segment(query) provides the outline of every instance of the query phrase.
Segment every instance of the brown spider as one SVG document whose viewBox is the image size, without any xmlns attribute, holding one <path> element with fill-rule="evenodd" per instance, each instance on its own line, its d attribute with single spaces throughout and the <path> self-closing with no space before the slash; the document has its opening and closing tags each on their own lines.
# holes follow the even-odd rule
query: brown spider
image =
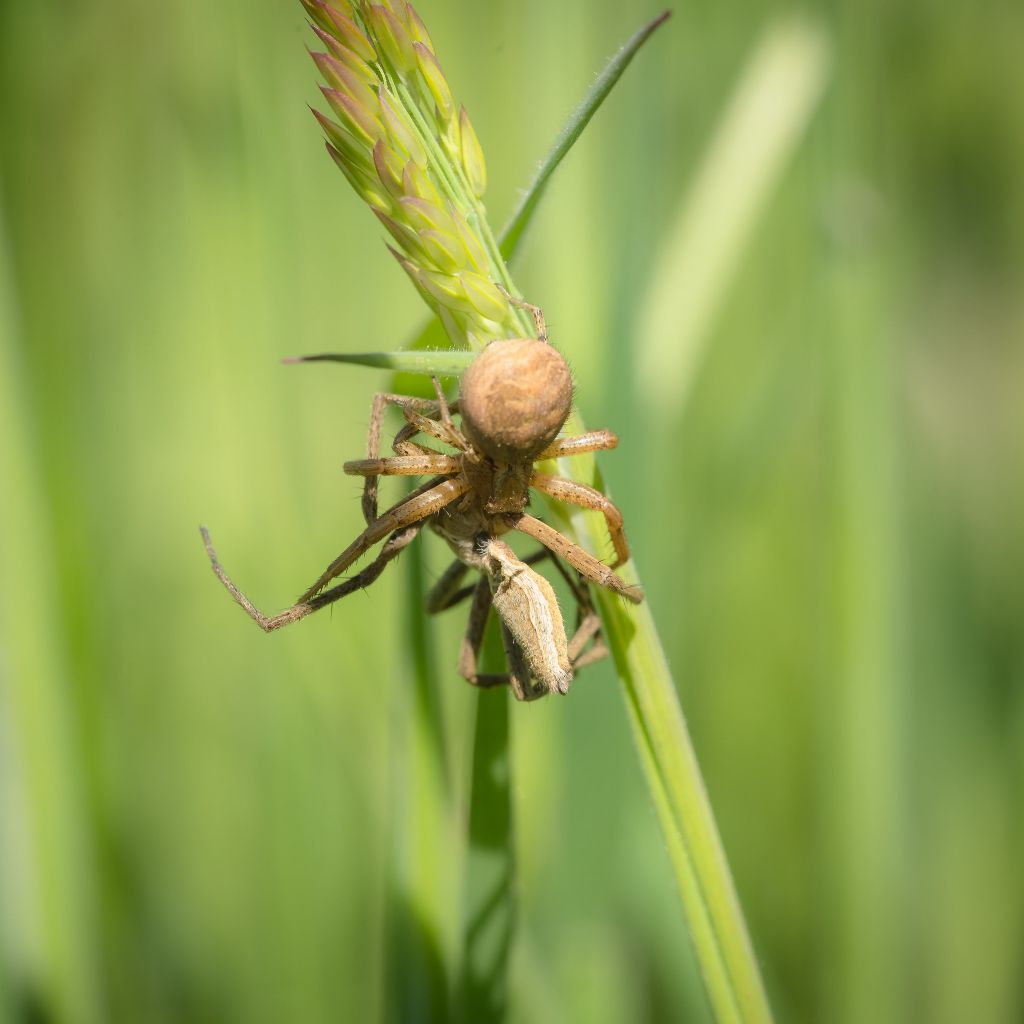
<svg viewBox="0 0 1024 1024">
<path fill-rule="evenodd" d="M 572 381 L 566 361 L 548 342 L 542 312 L 526 303 L 536 322 L 538 338 L 492 341 L 472 363 L 462 379 L 459 400 L 449 406 L 435 377 L 436 401 L 386 393 L 374 396 L 368 432 L 368 458 L 345 463 L 344 472 L 365 477 L 362 507 L 367 526 L 290 608 L 274 616 L 265 616 L 242 594 L 220 566 L 205 527 L 201 530 L 214 572 L 237 601 L 266 633 L 290 624 L 377 580 L 386 565 L 428 524 L 449 543 L 457 558 L 427 596 L 427 612 L 437 613 L 472 595 L 470 617 L 459 660 L 459 673 L 475 686 L 510 684 L 516 697 L 524 700 L 567 690 L 575 670 L 607 653 L 599 637 L 600 621 L 591 604 L 585 580 L 601 585 L 636 603 L 643 595 L 612 570 L 630 557 L 619 510 L 605 495 L 587 485 L 536 471 L 533 463 L 617 446 L 617 437 L 605 429 L 556 440 L 572 406 Z M 617 557 L 609 568 L 559 532 L 526 512 L 531 487 L 557 500 L 599 511 L 604 515 Z M 484 675 L 477 672 L 477 660 L 491 604 L 499 614 L 509 670 L 508 675 Z M 577 628 L 568 642 L 553 588 L 531 565 L 548 555 L 567 581 L 578 605 Z M 382 514 L 378 514 L 378 480 L 381 475 L 427 475 L 431 478 Z M 399 405 L 407 422 L 393 440 L 394 457 L 379 456 L 381 424 L 388 404 Z M 539 541 L 546 549 L 522 561 L 501 538 L 514 529 Z M 369 549 L 387 537 L 376 559 L 358 574 L 328 589 L 324 589 Z M 421 433 L 451 446 L 457 454 L 444 454 L 412 440 Z M 460 586 L 470 567 L 483 573 L 477 585 Z M 560 566 L 559 557 L 579 573 L 576 581 Z M 452 410 L 461 413 L 461 430 L 451 419 Z"/>
</svg>

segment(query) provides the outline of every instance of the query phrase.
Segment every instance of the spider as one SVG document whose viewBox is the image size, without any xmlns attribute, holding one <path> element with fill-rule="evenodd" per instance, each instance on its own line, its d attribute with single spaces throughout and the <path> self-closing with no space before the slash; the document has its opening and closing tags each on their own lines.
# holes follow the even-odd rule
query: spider
<svg viewBox="0 0 1024 1024">
<path fill-rule="evenodd" d="M 572 379 L 564 358 L 549 343 L 543 314 L 539 308 L 515 299 L 533 315 L 538 337 L 492 341 L 466 369 L 457 401 L 449 405 L 435 377 L 436 401 L 382 392 L 374 396 L 369 424 L 367 458 L 344 463 L 345 473 L 365 477 L 362 508 L 367 528 L 332 562 L 291 608 L 273 616 L 263 615 L 235 585 L 219 563 L 206 527 L 200 528 L 214 572 L 241 606 L 266 633 L 284 627 L 374 582 L 386 567 L 427 524 L 448 542 L 457 558 L 426 597 L 427 612 L 437 613 L 472 595 L 470 616 L 459 659 L 459 674 L 478 687 L 509 684 L 518 700 L 531 700 L 551 692 L 566 693 L 575 670 L 605 654 L 599 619 L 590 602 L 587 581 L 600 585 L 637 604 L 643 593 L 613 571 L 630 557 L 620 512 L 606 496 L 590 486 L 535 470 L 535 462 L 616 447 L 619 439 L 607 429 L 557 439 L 572 405 Z M 553 528 L 526 512 L 530 487 L 557 500 L 603 513 L 617 558 L 610 568 Z M 499 614 L 509 673 L 484 676 L 476 666 L 491 605 Z M 531 566 L 549 556 L 568 583 L 578 607 L 576 630 L 569 641 L 552 586 Z M 378 513 L 378 481 L 381 476 L 430 476 L 428 480 L 383 513 Z M 406 421 L 393 440 L 394 457 L 380 457 L 380 432 L 385 409 L 392 404 L 400 406 Z M 501 537 L 513 530 L 528 535 L 544 546 L 537 554 L 521 560 Z M 328 585 L 382 539 L 378 557 L 356 575 L 328 589 Z M 448 455 L 413 440 L 423 434 L 456 449 Z M 479 583 L 464 588 L 461 583 L 469 568 L 481 571 Z M 578 573 L 576 580 L 560 565 L 560 558 Z M 452 412 L 461 414 L 461 426 L 454 424 Z"/>
</svg>

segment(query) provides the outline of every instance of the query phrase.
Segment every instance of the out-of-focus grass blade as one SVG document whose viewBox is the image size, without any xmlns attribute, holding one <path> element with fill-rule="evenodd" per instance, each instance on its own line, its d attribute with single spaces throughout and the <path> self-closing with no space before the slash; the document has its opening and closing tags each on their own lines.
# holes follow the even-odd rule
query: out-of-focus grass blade
<svg viewBox="0 0 1024 1024">
<path fill-rule="evenodd" d="M 465 917 L 462 961 L 457 991 L 459 1019 L 466 1022 L 482 1021 L 499 1022 L 505 1019 L 508 1010 L 507 973 L 515 929 L 517 907 L 514 828 L 510 782 L 510 696 L 506 689 L 482 690 L 478 698 L 473 751 L 473 775 L 469 821 L 469 843 L 465 875 Z M 491 629 L 484 648 L 489 670 L 505 671 L 504 657 L 496 630 Z"/>
<path fill-rule="evenodd" d="M 89 1022 L 105 1019 L 99 989 L 92 881 L 98 876 L 91 860 L 80 775 L 82 756 L 76 747 L 67 667 L 62 656 L 66 644 L 59 612 L 49 516 L 38 475 L 27 419 L 27 405 L 15 343 L 18 328 L 7 263 L 6 235 L 0 209 L 0 475 L 6 493 L 0 507 L 0 689 L 0 751 L 5 785 L 0 793 L 0 834 L 9 848 L 0 851 L 0 905 L 4 905 L 2 944 L 29 978 L 7 977 L 9 984 L 28 979 L 36 1015 L 47 1019 Z"/>
<path fill-rule="evenodd" d="M 542 163 L 536 175 L 500 236 L 500 248 L 503 256 L 507 261 L 512 258 L 547 186 L 550 177 L 572 147 L 636 54 L 647 40 L 670 16 L 671 11 L 665 11 L 636 32 L 608 62 L 563 127 L 549 153 Z"/>
<path fill-rule="evenodd" d="M 642 321 L 637 332 L 639 360 L 636 385 L 647 401 L 676 417 L 685 404 L 702 359 L 707 333 L 763 208 L 818 103 L 828 76 L 829 42 L 821 29 L 805 17 L 788 17 L 769 26 L 762 35 L 735 89 L 693 183 L 680 202 L 657 260 L 647 300 L 641 303 Z"/>
<path fill-rule="evenodd" d="M 389 895 L 387 956 L 386 1021 L 403 1022 L 451 1019 L 449 966 L 460 953 L 461 828 L 454 807 L 448 759 L 448 737 L 443 716 L 441 678 L 431 630 L 424 615 L 425 571 L 418 551 L 403 559 L 405 636 L 409 637 L 405 655 L 414 686 L 410 693 L 403 686 L 394 695 L 392 755 L 393 825 Z"/>
<path fill-rule="evenodd" d="M 835 255 L 830 306 L 835 320 L 829 335 L 833 426 L 829 458 L 834 474 L 833 543 L 830 560 L 834 591 L 833 664 L 830 672 L 828 729 L 822 759 L 826 784 L 824 807 L 833 906 L 839 910 L 828 923 L 833 948 L 844 951 L 828 990 L 825 1017 L 840 1024 L 866 1019 L 894 1022 L 909 1019 L 912 943 L 905 930 L 911 902 L 905 880 L 913 874 L 908 814 L 913 798 L 906 779 L 907 732 L 916 728 L 908 716 L 910 663 L 905 628 L 915 584 L 908 569 L 904 490 L 908 476 L 903 460 L 905 439 L 896 388 L 898 355 L 887 313 L 887 292 L 892 289 L 893 264 L 883 245 L 847 245 Z"/>
<path fill-rule="evenodd" d="M 401 351 L 386 353 L 328 353 L 286 358 L 281 361 L 287 364 L 318 362 L 334 362 L 388 369 L 401 373 L 428 376 L 453 377 L 461 376 L 477 353 L 451 349 L 436 351 Z"/>
</svg>

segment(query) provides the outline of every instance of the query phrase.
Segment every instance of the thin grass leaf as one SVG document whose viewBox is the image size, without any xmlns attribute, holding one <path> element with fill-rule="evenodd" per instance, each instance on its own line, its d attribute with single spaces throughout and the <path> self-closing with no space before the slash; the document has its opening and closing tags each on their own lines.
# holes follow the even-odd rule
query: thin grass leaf
<svg viewBox="0 0 1024 1024">
<path fill-rule="evenodd" d="M 509 261 L 515 252 L 553 173 L 572 147 L 641 47 L 670 16 L 671 11 L 665 11 L 635 33 L 608 62 L 580 103 L 570 116 L 510 220 L 500 235 L 500 249 L 504 258 Z"/>
<path fill-rule="evenodd" d="M 472 785 L 465 884 L 464 942 L 457 991 L 458 1019 L 466 1023 L 480 1021 L 499 1022 L 505 1019 L 508 1010 L 507 973 L 516 927 L 517 903 L 513 805 L 511 792 L 510 735 L 510 712 L 508 694 L 500 690 L 483 691 L 479 694 L 474 732 Z M 504 671 L 504 656 L 497 630 L 490 629 L 483 654 L 490 670 Z"/>
<path fill-rule="evenodd" d="M 388 369 L 400 373 L 425 376 L 460 377 L 475 357 L 473 352 L 449 349 L 445 350 L 419 351 L 412 350 L 386 353 L 326 353 L 284 358 L 282 362 L 288 364 L 319 362 L 333 362 Z"/>
<path fill-rule="evenodd" d="M 770 1024 L 772 1016 L 701 773 L 649 604 L 629 605 L 601 588 L 594 589 L 623 691 L 640 758 L 670 856 L 694 947 L 716 1021 Z M 566 510 L 573 530 L 591 551 L 600 551 L 607 532 L 599 515 L 581 510 Z M 561 473 L 605 491 L 593 456 L 580 456 L 559 461 Z M 640 583 L 631 562 L 618 570 L 629 583 Z M 565 425 L 568 433 L 582 432 L 583 424 L 576 415 Z"/>
<path fill-rule="evenodd" d="M 30 391 L 20 360 L 20 319 L 16 310 L 4 218 L 0 207 L 0 478 L 4 479 L 3 528 L 0 532 L 0 562 L 5 580 L 23 581 L 0 589 L 0 750 L 4 755 L 4 795 L 21 793 L 18 802 L 0 802 L 0 828 L 6 845 L 0 863 L 0 899 L 4 906 L 4 958 L 11 956 L 11 981 L 30 964 L 31 974 L 16 978 L 23 985 L 29 975 L 40 999 L 36 1014 L 55 1020 L 94 1022 L 106 1019 L 95 938 L 100 910 L 90 838 L 89 802 L 79 766 L 84 762 L 70 700 L 72 678 L 65 656 L 68 644 L 63 619 L 52 598 L 59 588 L 54 561 L 54 541 L 51 511 L 38 475 L 40 462 L 26 396 Z M 4 1019 L 5 1000 L 0 992 L 0 1018 Z"/>
<path fill-rule="evenodd" d="M 761 34 L 739 78 L 700 163 L 692 185 L 682 195 L 655 261 L 653 277 L 644 301 L 639 304 L 637 388 L 648 406 L 677 421 L 689 400 L 713 323 L 724 306 L 727 290 L 771 196 L 802 139 L 827 84 L 829 65 L 829 41 L 819 24 L 806 16 L 789 15 L 773 20 Z"/>
<path fill-rule="evenodd" d="M 391 787 L 394 815 L 388 896 L 385 1020 L 407 1022 L 451 1019 L 451 1000 L 447 965 L 458 948 L 460 867 L 452 852 L 460 832 L 452 808 L 452 782 L 447 754 L 449 738 L 445 728 L 441 698 L 443 686 L 433 636 L 422 611 L 425 571 L 418 552 L 402 560 L 404 587 L 402 607 L 403 631 L 408 643 L 403 655 L 414 684 L 411 693 L 401 690 L 395 694 Z"/>
<path fill-rule="evenodd" d="M 631 606 L 600 592 L 598 598 L 612 653 L 623 686 L 633 732 L 687 914 L 687 921 L 715 1017 L 719 1022 L 771 1022 L 771 1013 L 714 818 L 668 665 L 648 605 Z"/>
</svg>

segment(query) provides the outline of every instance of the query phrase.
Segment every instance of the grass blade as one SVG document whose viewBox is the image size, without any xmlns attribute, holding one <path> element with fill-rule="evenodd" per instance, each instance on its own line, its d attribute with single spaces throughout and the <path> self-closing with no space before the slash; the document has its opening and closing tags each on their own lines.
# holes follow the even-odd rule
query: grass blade
<svg viewBox="0 0 1024 1024">
<path fill-rule="evenodd" d="M 670 16 L 671 11 L 665 11 L 636 32 L 609 61 L 563 127 L 554 144 L 500 236 L 500 248 L 503 258 L 510 260 L 516 251 L 553 173 L 575 143 L 643 44 Z"/>
<path fill-rule="evenodd" d="M 772 1017 L 742 913 L 674 685 L 648 605 L 629 606 L 602 592 L 599 601 L 616 667 L 624 687 L 626 701 L 641 760 L 680 889 L 690 932 L 717 1021 L 770 1022 Z"/>
<path fill-rule="evenodd" d="M 762 35 L 735 88 L 691 187 L 685 192 L 660 252 L 637 334 L 640 345 L 637 385 L 649 403 L 676 418 L 685 404 L 702 361 L 708 331 L 722 303 L 728 285 L 765 206 L 787 162 L 797 146 L 823 92 L 828 72 L 828 41 L 819 27 L 807 18 L 791 16 L 770 25 Z"/>
<path fill-rule="evenodd" d="M 317 362 L 333 362 L 388 369 L 394 372 L 428 376 L 460 377 L 477 353 L 466 351 L 449 349 L 434 351 L 402 351 L 386 353 L 328 353 L 286 358 L 281 361 L 287 364 L 293 364 Z"/>
<path fill-rule="evenodd" d="M 412 693 L 396 692 L 391 760 L 393 816 L 386 966 L 387 974 L 385 1020 L 404 1023 L 450 1019 L 451 990 L 450 965 L 458 949 L 459 847 L 462 840 L 456 820 L 447 754 L 448 742 L 441 704 L 441 681 L 432 633 L 423 614 L 424 570 L 419 551 L 402 560 L 404 583 L 403 615 L 408 639 L 407 662 L 414 684 Z"/>
<path fill-rule="evenodd" d="M 514 829 L 510 783 L 509 696 L 505 689 L 482 690 L 478 696 L 474 734 L 472 782 L 465 887 L 465 916 L 463 953 L 458 991 L 459 1019 L 467 1024 L 478 1021 L 497 1022 L 505 1019 L 507 1011 L 507 972 L 514 934 L 517 905 Z M 485 653 L 494 669 L 503 670 L 503 654 L 493 629 Z"/>
<path fill-rule="evenodd" d="M 2 213 L 0 208 L 0 475 L 6 492 L 0 511 L 0 567 L 9 585 L 0 588 L 0 748 L 5 776 L 0 798 L 17 794 L 18 800 L 0 800 L 0 834 L 11 847 L 0 860 L 0 898 L 4 906 L 5 957 L 10 952 L 13 968 L 6 982 L 27 986 L 36 1002 L 23 1004 L 44 1019 L 90 1022 L 105 1019 L 95 936 L 99 910 L 84 783 L 81 777 L 82 754 L 78 747 L 70 671 L 64 654 L 67 644 L 59 606 L 50 509 L 40 483 L 25 382 L 17 349 L 19 327 Z"/>
<path fill-rule="evenodd" d="M 675 687 L 648 602 L 630 606 L 602 588 L 595 588 L 609 647 L 620 679 L 637 747 L 682 898 L 687 922 L 716 1021 L 769 1024 L 772 1014 Z M 591 550 L 600 550 L 606 534 L 600 515 L 580 510 L 570 513 L 571 526 Z M 603 490 L 601 479 L 591 455 L 561 461 L 562 473 Z M 618 571 L 630 582 L 640 583 L 630 562 Z M 583 430 L 576 417 L 568 426 L 574 432 Z"/>
</svg>

